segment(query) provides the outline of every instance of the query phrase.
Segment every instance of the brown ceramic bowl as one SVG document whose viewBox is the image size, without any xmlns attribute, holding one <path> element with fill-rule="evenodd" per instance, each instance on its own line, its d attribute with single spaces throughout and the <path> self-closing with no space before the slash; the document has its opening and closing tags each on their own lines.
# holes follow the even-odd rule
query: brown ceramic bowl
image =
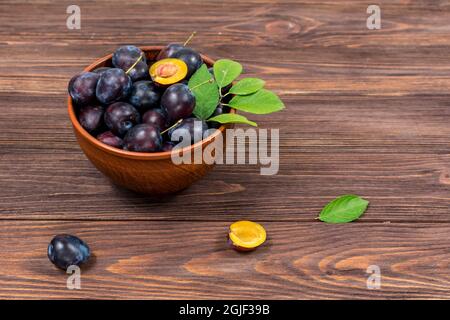
<svg viewBox="0 0 450 320">
<path fill-rule="evenodd" d="M 175 165 L 171 159 L 171 152 L 140 153 L 118 149 L 102 143 L 88 133 L 80 124 L 77 119 L 71 97 L 68 96 L 68 111 L 78 143 L 85 154 L 95 167 L 118 185 L 139 192 L 153 195 L 174 193 L 187 187 L 204 176 L 214 165 L 203 164 L 185 164 Z M 219 135 L 224 132 L 227 126 L 221 126 L 215 133 L 203 140 L 180 151 L 193 153 L 198 148 L 203 148 L 212 142 Z M 98 60 L 86 68 L 85 71 L 91 71 L 104 66 L 111 66 L 112 53 Z M 141 47 L 149 60 L 154 60 L 158 53 L 164 47 L 158 46 Z M 206 56 L 202 55 L 203 60 L 209 67 L 215 62 Z"/>
</svg>

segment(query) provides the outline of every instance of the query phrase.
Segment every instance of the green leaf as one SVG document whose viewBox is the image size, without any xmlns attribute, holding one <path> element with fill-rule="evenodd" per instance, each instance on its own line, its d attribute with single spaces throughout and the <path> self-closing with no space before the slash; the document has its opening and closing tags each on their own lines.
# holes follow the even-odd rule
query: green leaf
<svg viewBox="0 0 450 320">
<path fill-rule="evenodd" d="M 237 62 L 230 60 L 226 59 L 222 59 L 215 62 L 213 68 L 214 72 L 214 76 L 219 87 L 222 88 L 228 85 L 233 81 L 241 74 L 242 70 L 242 65 Z"/>
<path fill-rule="evenodd" d="M 365 211 L 369 203 L 370 202 L 358 196 L 354 195 L 345 195 L 340 197 L 339 197 L 326 205 L 319 215 L 319 220 L 330 223 L 345 223 L 353 221 L 359 218 Z"/>
<path fill-rule="evenodd" d="M 237 114 L 228 113 L 226 114 L 222 114 L 211 118 L 206 121 L 213 121 L 218 122 L 223 124 L 226 123 L 233 123 L 246 124 L 257 127 L 256 126 L 258 125 L 254 122 L 249 120 L 244 116 Z"/>
<path fill-rule="evenodd" d="M 188 85 L 194 95 L 196 100 L 196 104 L 193 112 L 196 117 L 205 120 L 209 118 L 213 113 L 218 104 L 220 99 L 219 90 L 217 84 L 208 70 L 207 66 L 204 63 L 192 76 L 189 81 Z"/>
<path fill-rule="evenodd" d="M 234 96 L 228 104 L 233 108 L 247 112 L 257 114 L 266 114 L 275 112 L 280 110 L 284 108 L 284 104 L 276 94 L 272 92 L 265 89 L 261 89 L 255 93 L 249 95 L 243 96 Z"/>
<path fill-rule="evenodd" d="M 238 82 L 230 89 L 229 93 L 237 95 L 246 95 L 251 94 L 263 88 L 266 82 L 262 80 L 257 78 L 244 78 Z"/>
</svg>

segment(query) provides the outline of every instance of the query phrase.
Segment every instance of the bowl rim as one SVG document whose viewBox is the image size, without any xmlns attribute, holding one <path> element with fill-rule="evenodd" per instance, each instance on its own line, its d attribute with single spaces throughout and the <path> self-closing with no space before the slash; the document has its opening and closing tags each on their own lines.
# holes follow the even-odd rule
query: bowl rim
<svg viewBox="0 0 450 320">
<path fill-rule="evenodd" d="M 117 156 L 120 157 L 144 160 L 158 160 L 171 158 L 172 151 L 158 152 L 138 152 L 128 151 L 110 146 L 99 141 L 82 127 L 77 118 L 75 113 L 75 109 L 70 95 L 68 95 L 68 111 L 71 122 L 74 129 L 94 146 L 104 151 Z M 204 147 L 212 142 L 217 137 L 224 132 L 227 127 L 226 125 L 221 125 L 215 132 L 206 138 L 196 143 L 176 151 L 176 153 L 180 153 L 193 152 L 193 150 L 200 147 Z M 85 68 L 84 68 L 83 72 L 93 71 L 112 58 L 113 54 L 111 53 L 95 61 Z M 161 51 L 166 46 L 141 46 L 140 49 L 145 53 L 152 51 Z M 203 61 L 208 65 L 213 65 L 215 61 L 212 59 L 205 55 L 201 54 Z M 234 113 L 237 111 L 231 108 L 229 113 Z"/>
</svg>

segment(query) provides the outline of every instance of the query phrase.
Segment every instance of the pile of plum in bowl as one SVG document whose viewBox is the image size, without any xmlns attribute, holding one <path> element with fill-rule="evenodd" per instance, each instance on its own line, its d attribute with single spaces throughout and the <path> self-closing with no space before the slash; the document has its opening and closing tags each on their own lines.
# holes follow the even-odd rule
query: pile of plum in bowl
<svg viewBox="0 0 450 320">
<path fill-rule="evenodd" d="M 138 192 L 150 194 L 166 194 L 180 191 L 205 175 L 214 165 L 207 163 L 174 163 L 170 154 L 175 151 L 193 153 L 197 147 L 203 149 L 234 123 L 256 124 L 235 113 L 235 108 L 229 103 L 235 95 L 230 92 L 236 77 L 242 70 L 239 64 L 230 60 L 223 60 L 222 67 L 225 71 L 214 68 L 215 61 L 182 44 L 170 44 L 164 47 L 156 46 L 139 48 L 131 45 L 121 46 L 115 52 L 100 59 L 72 78 L 69 83 L 68 111 L 79 145 L 87 157 L 96 167 L 116 184 Z M 236 92 L 245 98 L 251 93 L 263 93 L 264 81 L 253 78 L 243 79 L 243 85 L 237 86 Z M 176 147 L 180 141 L 178 130 L 187 131 L 191 140 L 181 148 Z M 279 105 L 273 108 L 279 109 L 283 107 L 280 100 Z"/>
</svg>

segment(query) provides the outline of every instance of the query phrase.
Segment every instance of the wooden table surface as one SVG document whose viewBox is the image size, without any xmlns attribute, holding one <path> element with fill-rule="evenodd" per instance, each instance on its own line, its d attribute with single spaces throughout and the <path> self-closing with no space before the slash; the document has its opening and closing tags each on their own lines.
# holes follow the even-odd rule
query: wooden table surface
<svg viewBox="0 0 450 320">
<path fill-rule="evenodd" d="M 133 0 L 75 1 L 81 7 L 81 30 L 66 29 L 66 9 L 73 1 L 33 1 L 1 0 L 0 11 L 0 298 L 64 298 L 225 299 L 450 298 L 450 3 L 445 1 L 380 1 L 382 30 L 366 29 L 368 1 L 277 1 L 263 0 L 193 1 Z M 194 29 L 199 33 L 191 45 L 214 58 L 231 58 L 243 63 L 247 75 L 261 77 L 285 102 L 287 109 L 271 116 L 256 117 L 262 128 L 280 128 L 280 174 L 261 177 L 258 166 L 244 165 L 217 166 L 208 176 L 180 194 L 158 199 L 136 194 L 113 185 L 85 158 L 75 139 L 66 110 L 66 89 L 69 78 L 99 57 L 124 44 L 159 45 L 174 41 L 183 42 Z M 50 265 L 45 252 L 50 240 L 57 233 L 74 233 L 89 242 L 95 257 L 82 271 L 82 290 L 66 290 L 67 275 Z M 370 200 L 370 208 L 358 222 L 331 226 L 314 219 L 329 200 L 350 192 Z M 268 243 L 250 254 L 241 254 L 228 248 L 225 239 L 228 225 L 241 218 L 261 222 L 268 231 Z M 381 272 L 381 289 L 367 290 L 368 265 L 379 265 Z"/>
</svg>

